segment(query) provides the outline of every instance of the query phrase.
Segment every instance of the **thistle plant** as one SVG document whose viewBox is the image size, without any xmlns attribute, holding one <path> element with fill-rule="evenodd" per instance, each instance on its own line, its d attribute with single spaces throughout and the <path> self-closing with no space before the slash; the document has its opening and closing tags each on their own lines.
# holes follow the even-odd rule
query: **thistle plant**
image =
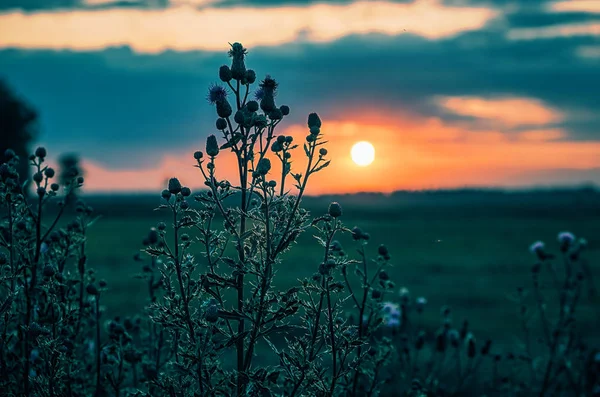
<svg viewBox="0 0 600 397">
<path fill-rule="evenodd" d="M 58 184 L 42 146 L 27 160 L 34 171 L 31 185 L 37 194 L 28 201 L 16 170 L 21 160 L 10 150 L 5 155 L 9 162 L 0 166 L 0 269 L 0 389 L 2 395 L 67 397 L 152 396 L 178 397 L 219 396 L 481 396 L 589 396 L 600 394 L 600 351 L 587 346 L 580 336 L 576 319 L 581 299 L 595 295 L 591 268 L 583 257 L 587 242 L 567 232 L 558 234 L 558 255 L 549 252 L 541 241 L 530 246 L 538 261 L 532 268 L 532 287 L 519 289 L 515 297 L 522 320 L 516 330 L 523 333 L 522 343 L 502 350 L 483 335 L 474 335 L 467 320 L 455 324 L 453 309 L 441 307 L 439 327 L 431 327 L 422 318 L 429 305 L 425 297 L 412 298 L 408 287 L 398 288 L 389 275 L 402 251 L 392 254 L 385 245 L 370 246 L 371 236 L 359 227 L 346 227 L 342 205 L 334 201 L 319 214 L 311 214 L 301 205 L 311 177 L 330 165 L 320 117 L 314 112 L 307 116 L 307 136 L 301 141 L 279 133 L 279 126 L 290 113 L 290 107 L 276 104 L 280 85 L 270 74 L 258 81 L 256 72 L 246 67 L 247 50 L 237 42 L 230 49 L 231 64 L 219 67 L 219 84 L 210 85 L 207 98 L 217 113 L 214 130 L 206 139 L 205 147 L 192 154 L 203 189 L 195 193 L 173 176 L 161 194 L 158 210 L 165 218 L 149 229 L 135 258 L 141 270 L 136 276 L 146 289 L 148 302 L 143 312 L 124 317 L 109 315 L 103 305 L 111 293 L 110 286 L 96 275 L 87 260 L 87 230 L 96 220 L 93 208 L 78 199 L 75 214 L 65 210 L 85 181 L 76 169 Z M 289 266 L 288 251 L 293 249 L 300 235 L 311 232 L 323 252 L 317 263 L 302 264 L 314 273 L 287 290 L 278 288 L 279 275 Z M 237 172 L 233 180 L 224 179 L 225 162 L 232 160 Z M 351 249 L 342 247 L 344 234 L 352 240 Z M 563 267 L 555 267 L 559 257 Z"/>
</svg>

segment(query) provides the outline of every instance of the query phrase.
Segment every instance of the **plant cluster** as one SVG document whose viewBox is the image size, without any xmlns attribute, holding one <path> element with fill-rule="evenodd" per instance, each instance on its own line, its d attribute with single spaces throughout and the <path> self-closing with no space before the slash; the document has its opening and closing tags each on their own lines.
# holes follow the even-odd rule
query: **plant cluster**
<svg viewBox="0 0 600 397">
<path fill-rule="evenodd" d="M 427 330 L 420 319 L 428 301 L 423 297 L 412 299 L 407 288 L 397 288 L 387 272 L 392 260 L 388 247 L 369 248 L 370 235 L 359 228 L 344 227 L 342 206 L 334 201 L 323 214 L 313 218 L 301 205 L 309 179 L 329 165 L 319 116 L 312 112 L 307 119 L 308 133 L 301 143 L 275 131 L 291 109 L 275 105 L 280 83 L 267 74 L 250 99 L 251 88 L 257 81 L 256 73 L 245 66 L 246 48 L 235 42 L 229 52 L 232 62 L 219 68 L 220 83 L 209 87 L 208 99 L 217 112 L 215 127 L 220 137 L 209 135 L 204 150 L 192 154 L 205 189 L 195 193 L 172 177 L 161 194 L 160 210 L 166 219 L 149 229 L 137 258 L 142 270 L 137 277 L 147 285 L 148 303 L 145 312 L 126 318 L 108 317 L 101 304 L 110 291 L 105 281 L 98 280 L 86 257 L 86 230 L 94 223 L 93 210 L 79 199 L 73 220 L 61 221 L 68 203 L 85 181 L 75 170 L 59 183 L 53 183 L 55 171 L 45 163 L 46 149 L 39 147 L 29 159 L 36 195 L 33 201 L 26 200 L 16 168 L 21 160 L 12 152 L 7 151 L 8 162 L 0 166 L 0 203 L 6 211 L 0 229 L 0 394 L 10 396 L 250 396 L 367 396 L 390 395 L 425 396 L 500 395 L 592 395 L 600 392 L 600 353 L 587 347 L 577 334 L 575 315 L 585 282 L 591 282 L 589 268 L 579 259 L 586 243 L 565 232 L 558 236 L 565 269 L 561 275 L 541 242 L 531 246 L 539 261 L 533 268 L 532 289 L 519 289 L 517 298 L 523 319 L 524 344 L 509 354 L 494 348 L 491 341 L 478 342 L 465 322 L 456 329 L 450 308 L 442 308 L 440 329 Z M 285 262 L 284 254 L 293 247 L 299 235 L 311 229 L 324 252 L 312 275 L 286 291 L 274 287 Z M 222 151 L 233 152 L 237 174 L 235 182 L 221 178 Z M 357 255 L 349 255 L 338 240 L 341 233 L 352 235 Z M 59 210 L 48 223 L 43 221 L 48 203 L 58 200 Z M 557 311 L 548 304 L 552 291 L 557 292 Z M 543 345 L 533 343 L 534 334 L 541 332 Z"/>
</svg>

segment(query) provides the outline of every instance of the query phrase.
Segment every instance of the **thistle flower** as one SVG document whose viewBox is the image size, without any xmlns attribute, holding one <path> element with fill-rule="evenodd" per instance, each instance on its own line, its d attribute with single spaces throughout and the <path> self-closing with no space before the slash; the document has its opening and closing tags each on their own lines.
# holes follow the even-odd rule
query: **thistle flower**
<svg viewBox="0 0 600 397">
<path fill-rule="evenodd" d="M 206 152 L 209 156 L 213 157 L 217 156 L 219 152 L 219 148 L 216 137 L 215 135 L 211 135 L 207 137 L 206 146 Z"/>
<path fill-rule="evenodd" d="M 459 346 L 460 339 L 460 335 L 458 331 L 456 329 L 452 329 L 447 332 L 447 337 L 452 346 L 456 348 Z"/>
<path fill-rule="evenodd" d="M 557 237 L 558 241 L 560 245 L 561 251 L 565 252 L 569 249 L 576 239 L 573 233 L 566 231 L 562 232 L 560 232 Z"/>
<path fill-rule="evenodd" d="M 552 258 L 554 256 L 545 252 L 545 244 L 541 241 L 536 241 L 529 248 L 530 252 L 538 256 L 539 259 L 543 261 L 543 260 Z"/>
<path fill-rule="evenodd" d="M 285 105 L 279 106 L 283 116 L 285 116 L 289 115 L 290 111 L 290 110 L 289 106 Z"/>
<path fill-rule="evenodd" d="M 402 287 L 399 291 L 399 295 L 401 299 L 404 304 L 408 304 L 410 299 L 410 293 L 408 289 L 406 287 Z"/>
<path fill-rule="evenodd" d="M 209 93 L 207 97 L 208 101 L 212 104 L 215 104 L 217 109 L 217 113 L 221 118 L 225 118 L 229 117 L 232 113 L 232 109 L 227 99 L 227 92 L 224 87 L 214 84 L 209 88 Z"/>
<path fill-rule="evenodd" d="M 250 69 L 246 71 L 245 78 L 245 83 L 248 84 L 253 84 L 256 80 L 256 74 L 254 70 L 250 70 Z"/>
<path fill-rule="evenodd" d="M 264 158 L 259 161 L 259 162 L 256 168 L 256 171 L 258 175 L 265 175 L 270 171 L 271 167 L 271 163 L 269 159 L 265 158 Z"/>
<path fill-rule="evenodd" d="M 257 101 L 261 101 L 263 98 L 265 93 L 263 89 L 261 88 L 260 88 L 255 91 L 254 96 Z"/>
</svg>

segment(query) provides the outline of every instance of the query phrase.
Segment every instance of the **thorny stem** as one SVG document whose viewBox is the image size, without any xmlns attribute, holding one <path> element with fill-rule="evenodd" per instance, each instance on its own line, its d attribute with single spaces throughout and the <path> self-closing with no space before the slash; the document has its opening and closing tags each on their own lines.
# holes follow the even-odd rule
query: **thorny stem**
<svg viewBox="0 0 600 397">
<path fill-rule="evenodd" d="M 173 213 L 174 235 L 174 253 L 173 257 L 177 274 L 181 297 L 183 301 L 185 314 L 190 338 L 195 345 L 195 336 L 194 329 L 191 318 L 189 307 L 189 302 L 187 294 L 185 293 L 185 289 L 182 274 L 181 263 L 179 257 L 179 242 L 178 237 L 179 227 L 177 217 L 177 213 L 176 204 L 172 205 Z"/>
<path fill-rule="evenodd" d="M 363 318 L 367 300 L 369 287 L 368 280 L 368 269 L 367 265 L 366 254 L 363 246 L 361 249 L 360 254 L 362 258 L 363 268 L 363 295 L 361 304 L 357 306 L 359 306 L 359 315 L 358 322 L 359 326 L 358 331 L 359 335 L 359 339 L 362 339 L 364 326 L 363 325 Z M 355 395 L 357 386 L 358 384 L 359 372 L 360 371 L 356 370 L 354 376 L 352 390 L 352 394 Z M 362 344 L 358 348 L 357 357 L 360 357 L 362 353 Z M 348 281 L 346 276 L 346 283 L 349 285 Z"/>
<path fill-rule="evenodd" d="M 96 319 L 95 323 L 96 333 L 96 386 L 95 397 L 101 397 L 101 357 L 100 334 L 100 312 L 99 295 L 95 295 L 96 313 Z"/>
<path fill-rule="evenodd" d="M 254 348 L 257 341 L 258 334 L 262 326 L 264 311 L 264 302 L 269 288 L 270 280 L 272 273 L 272 264 L 270 254 L 271 247 L 270 224 L 270 218 L 269 213 L 270 209 L 268 197 L 268 192 L 265 186 L 266 182 L 263 176 L 263 194 L 265 205 L 265 216 L 266 250 L 266 260 L 264 272 L 262 278 L 259 305 L 258 310 L 252 331 L 248 348 L 246 353 L 245 364 L 245 368 L 247 371 L 250 367 Z"/>
</svg>

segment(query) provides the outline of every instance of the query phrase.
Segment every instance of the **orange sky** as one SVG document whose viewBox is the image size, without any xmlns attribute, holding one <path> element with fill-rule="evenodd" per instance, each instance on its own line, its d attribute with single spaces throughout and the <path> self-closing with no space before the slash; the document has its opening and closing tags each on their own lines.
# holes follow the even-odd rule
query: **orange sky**
<svg viewBox="0 0 600 397">
<path fill-rule="evenodd" d="M 310 194 L 359 192 L 364 191 L 390 192 L 401 189 L 423 189 L 468 186 L 520 186 L 526 181 L 519 180 L 519 175 L 550 170 L 586 170 L 600 167 L 600 142 L 559 141 L 565 134 L 559 129 L 544 129 L 543 124 L 560 120 L 561 115 L 537 101 L 520 98 L 510 98 L 490 101 L 479 98 L 444 98 L 439 100 L 440 105 L 464 115 L 476 116 L 491 126 L 531 127 L 517 133 L 502 133 L 495 129 L 471 131 L 468 124 L 448 125 L 438 118 L 401 114 L 392 119 L 372 111 L 346 112 L 346 114 L 361 114 L 351 120 L 341 114 L 339 119 L 323 120 L 322 131 L 329 142 L 326 146 L 332 165 L 314 177 L 309 189 Z M 204 147 L 204 142 L 198 142 L 197 146 L 185 152 L 172 154 L 155 153 L 160 160 L 153 169 L 109 171 L 93 163 L 84 163 L 89 176 L 86 184 L 88 190 L 144 190 L 159 191 L 168 177 L 178 176 L 186 186 L 197 187 L 202 185 L 201 175 L 194 166 L 193 151 Z M 371 142 L 376 149 L 376 159 L 370 166 L 360 167 L 354 164 L 349 156 L 352 144 L 363 140 Z M 231 153 L 223 152 L 218 157 L 217 167 L 219 178 L 236 178 L 235 162 Z M 303 142 L 308 130 L 302 124 L 279 128 L 279 134 L 294 136 L 296 142 Z M 298 148 L 294 156 L 296 172 L 302 171 L 306 163 L 302 148 Z M 279 180 L 274 168 L 273 179 Z M 273 154 L 270 159 L 276 164 Z"/>
</svg>

